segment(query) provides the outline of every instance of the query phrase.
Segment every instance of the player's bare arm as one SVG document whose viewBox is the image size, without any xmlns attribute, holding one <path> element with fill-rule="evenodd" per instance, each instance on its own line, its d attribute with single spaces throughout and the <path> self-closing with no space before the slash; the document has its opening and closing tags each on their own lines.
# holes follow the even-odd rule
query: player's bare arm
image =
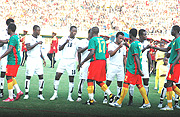
<svg viewBox="0 0 180 117">
<path fill-rule="evenodd" d="M 150 48 L 151 48 L 165 52 L 168 52 L 171 48 L 166 47 L 168 48 L 161 48 L 153 46 L 150 46 Z"/>
<path fill-rule="evenodd" d="M 78 49 L 78 53 L 82 53 L 89 48 L 88 47 L 88 46 L 84 48 L 79 47 Z"/>
<path fill-rule="evenodd" d="M 147 45 L 146 47 L 142 49 L 142 53 L 147 49 L 151 48 L 150 47 L 150 45 Z"/>
<path fill-rule="evenodd" d="M 63 50 L 66 44 L 69 43 L 69 39 L 67 39 L 65 43 L 63 45 L 59 45 L 59 51 Z"/>
<path fill-rule="evenodd" d="M 11 46 L 9 46 L 9 47 L 6 51 L 0 58 L 0 60 L 6 56 L 12 51 L 13 47 Z"/>
<path fill-rule="evenodd" d="M 140 67 L 140 63 L 138 55 L 134 55 L 137 66 L 137 68 L 139 72 L 140 75 L 143 76 L 144 76 L 144 75 L 141 70 Z"/>
<path fill-rule="evenodd" d="M 40 41 L 38 43 L 37 41 L 34 45 L 30 45 L 30 43 L 27 43 L 26 46 L 27 50 L 31 50 L 36 46 L 39 44 L 42 44 L 44 42 Z"/>
<path fill-rule="evenodd" d="M 43 55 L 42 56 L 42 51 L 41 53 L 41 58 L 43 59 L 43 63 L 44 67 L 46 66 L 46 62 Z"/>
<path fill-rule="evenodd" d="M 7 44 L 9 40 L 10 39 L 5 39 L 7 40 L 0 40 L 0 43 Z"/>
<path fill-rule="evenodd" d="M 78 71 L 82 65 L 87 61 L 92 58 L 95 52 L 95 50 L 93 49 L 91 49 L 89 54 L 88 55 L 78 66 Z"/>
<path fill-rule="evenodd" d="M 127 58 L 126 60 L 126 55 L 123 55 L 123 59 L 124 67 L 126 66 Z"/>
<path fill-rule="evenodd" d="M 175 60 L 173 64 L 172 65 L 171 69 L 170 70 L 170 74 L 173 74 L 174 68 L 174 67 L 178 62 L 180 58 L 180 50 L 177 50 L 178 52 L 177 51 L 178 55 Z"/>
<path fill-rule="evenodd" d="M 117 48 L 113 51 L 109 51 L 109 53 L 110 57 L 114 56 L 119 49 L 123 46 L 123 45 L 122 41 Z"/>
</svg>

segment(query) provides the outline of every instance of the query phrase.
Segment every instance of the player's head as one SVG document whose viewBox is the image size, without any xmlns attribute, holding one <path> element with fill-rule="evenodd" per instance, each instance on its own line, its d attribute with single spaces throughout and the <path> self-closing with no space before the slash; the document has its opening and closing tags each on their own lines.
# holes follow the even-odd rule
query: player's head
<svg viewBox="0 0 180 117">
<path fill-rule="evenodd" d="M 168 58 L 166 57 L 164 57 L 163 62 L 164 60 L 164 65 L 167 65 L 168 63 Z"/>
<path fill-rule="evenodd" d="M 75 26 L 71 26 L 70 29 L 70 38 L 74 38 L 77 33 L 77 27 Z"/>
<path fill-rule="evenodd" d="M 164 43 L 162 41 L 160 44 L 160 48 L 164 48 Z"/>
<path fill-rule="evenodd" d="M 27 30 L 23 30 L 23 34 L 26 35 L 27 35 L 28 31 Z"/>
<path fill-rule="evenodd" d="M 174 25 L 172 28 L 171 33 L 172 36 L 176 36 L 175 35 L 180 33 L 180 27 L 178 25 Z"/>
<path fill-rule="evenodd" d="M 11 18 L 10 18 L 6 20 L 6 24 L 7 26 L 12 23 L 14 23 L 14 20 Z"/>
<path fill-rule="evenodd" d="M 97 27 L 93 27 L 91 31 L 91 35 L 93 38 L 94 35 L 98 35 L 99 31 L 99 28 Z"/>
<path fill-rule="evenodd" d="M 52 38 L 57 35 L 56 34 L 55 32 L 52 32 Z"/>
<path fill-rule="evenodd" d="M 129 31 L 129 36 L 131 39 L 136 38 L 137 34 L 137 29 L 133 28 Z"/>
<path fill-rule="evenodd" d="M 142 42 L 147 39 L 147 34 L 146 30 L 142 29 L 140 29 L 139 32 L 139 40 Z"/>
<path fill-rule="evenodd" d="M 16 25 L 14 24 L 9 24 L 8 27 L 7 31 L 8 35 L 10 35 L 16 31 Z"/>
<path fill-rule="evenodd" d="M 38 25 L 34 25 L 33 28 L 33 35 L 37 36 L 40 35 L 40 27 Z"/>
<path fill-rule="evenodd" d="M 124 39 L 124 33 L 122 32 L 118 32 L 116 35 L 116 41 L 119 45 Z"/>
</svg>

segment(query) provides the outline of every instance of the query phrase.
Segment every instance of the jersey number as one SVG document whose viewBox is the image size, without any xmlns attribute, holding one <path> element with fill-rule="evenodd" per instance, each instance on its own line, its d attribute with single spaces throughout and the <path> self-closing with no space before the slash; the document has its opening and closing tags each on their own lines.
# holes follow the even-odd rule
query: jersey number
<svg viewBox="0 0 180 117">
<path fill-rule="evenodd" d="M 68 43 L 68 47 L 72 47 L 72 43 Z"/>
<path fill-rule="evenodd" d="M 102 44 L 103 44 L 103 53 L 105 53 L 105 42 L 103 41 L 99 42 L 101 41 L 98 39 L 99 47 L 99 53 L 101 53 L 102 52 L 101 45 Z"/>
</svg>

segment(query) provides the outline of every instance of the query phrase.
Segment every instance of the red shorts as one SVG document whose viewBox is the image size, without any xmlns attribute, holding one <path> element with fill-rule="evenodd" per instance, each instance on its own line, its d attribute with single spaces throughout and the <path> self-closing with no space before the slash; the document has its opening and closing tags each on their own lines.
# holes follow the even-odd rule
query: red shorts
<svg viewBox="0 0 180 117">
<path fill-rule="evenodd" d="M 106 61 L 104 60 L 96 60 L 91 62 L 89 67 L 88 70 L 88 79 L 94 80 L 97 81 L 105 81 L 106 79 Z"/>
<path fill-rule="evenodd" d="M 167 78 L 165 79 L 173 81 L 177 83 L 178 83 L 180 75 L 180 64 L 176 64 L 174 67 L 174 69 L 173 74 L 170 74 L 170 70 L 172 66 L 172 64 L 170 64 L 170 67 Z"/>
<path fill-rule="evenodd" d="M 9 76 L 16 77 L 18 70 L 18 69 L 20 65 L 7 65 L 6 68 L 6 76 Z"/>
<path fill-rule="evenodd" d="M 132 74 L 127 70 L 124 81 L 125 83 L 134 84 L 132 85 L 138 84 L 142 84 L 142 79 L 140 75 L 138 74 Z"/>
</svg>

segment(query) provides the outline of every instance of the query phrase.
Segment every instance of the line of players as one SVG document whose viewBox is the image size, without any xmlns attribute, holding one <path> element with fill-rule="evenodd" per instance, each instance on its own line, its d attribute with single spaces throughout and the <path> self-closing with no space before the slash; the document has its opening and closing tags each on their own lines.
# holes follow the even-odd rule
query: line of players
<svg viewBox="0 0 180 117">
<path fill-rule="evenodd" d="M 77 102 L 82 100 L 81 96 L 84 82 L 87 78 L 88 84 L 88 89 L 87 87 L 90 100 L 86 103 L 92 105 L 94 102 L 94 80 L 102 89 L 105 93 L 103 103 L 107 103 L 107 93 L 110 98 L 110 105 L 115 106 L 121 107 L 123 99 L 127 93 L 129 84 L 130 84 L 129 90 L 130 96 L 128 105 L 132 105 L 133 94 L 134 90 L 134 85 L 136 84 L 144 99 L 143 104 L 140 108 L 150 108 L 151 106 L 147 98 L 149 90 L 149 82 L 148 61 L 152 61 L 147 49 L 151 48 L 158 49 L 164 51 L 169 51 L 173 46 L 171 43 L 170 47 L 166 50 L 148 45 L 146 33 L 144 29 L 139 30 L 139 42 L 136 37 L 137 35 L 137 29 L 131 29 L 129 33 L 131 40 L 131 44 L 129 48 L 127 60 L 127 66 L 126 63 L 126 50 L 123 44 L 124 35 L 121 31 L 116 34 L 116 41 L 109 44 L 108 50 L 110 57 L 110 61 L 109 66 L 107 72 L 107 78 L 104 71 L 105 71 L 106 63 L 103 62 L 107 58 L 103 58 L 104 54 L 105 56 L 106 46 L 104 39 L 98 37 L 99 30 L 97 27 L 93 27 L 88 33 L 88 38 L 81 41 L 78 40 L 75 36 L 77 32 L 77 26 L 71 26 L 70 31 L 70 35 L 61 39 L 59 43 L 59 50 L 62 51 L 62 58 L 57 68 L 54 83 L 54 93 L 50 100 L 54 100 L 58 97 L 57 92 L 60 78 L 66 69 L 69 76 L 69 92 L 67 100 L 70 101 L 74 101 L 71 96 L 73 91 L 74 85 L 74 77 L 76 73 L 76 56 L 78 51 L 79 64 L 78 69 L 80 72 L 80 81 L 78 87 L 78 97 Z M 42 93 L 44 85 L 43 72 L 43 64 L 46 65 L 43 55 L 41 50 L 43 41 L 40 35 L 40 28 L 38 25 L 34 25 L 33 30 L 33 34 L 26 37 L 26 46 L 28 51 L 27 54 L 28 56 L 26 66 L 25 94 L 24 99 L 28 99 L 30 95 L 28 95 L 31 77 L 36 73 L 39 78 L 39 93 L 38 98 L 44 100 Z M 118 102 L 114 103 L 115 99 L 115 95 L 112 94 L 108 87 L 109 87 L 115 76 L 117 76 L 117 96 Z M 171 94 L 169 94 L 168 102 L 168 106 L 161 109 L 168 110 L 172 110 Z M 1 74 L 1 97 L 3 97 L 3 93 L 4 79 L 2 75 L 4 73 L 5 78 L 5 70 Z M 168 84 L 167 88 L 170 93 L 171 89 L 168 87 L 172 87 L 172 83 L 167 79 Z M 98 66 L 105 66 L 104 68 L 98 68 L 103 70 L 100 71 L 96 68 L 98 63 Z M 127 71 L 124 78 L 124 66 L 126 66 Z M 176 33 L 180 30 L 178 28 L 175 30 L 171 29 Z M 144 87 L 142 84 L 141 75 L 142 75 Z M 89 40 L 95 40 L 91 41 L 92 45 L 89 44 Z M 11 96 L 8 97 L 12 100 L 8 101 L 13 101 Z M 106 85 L 102 82 L 106 80 Z M 174 89 L 178 88 L 173 85 Z M 124 81 L 123 88 L 122 86 L 123 80 Z M 88 60 L 92 58 L 91 62 Z M 6 62 L 2 62 L 3 58 L 0 62 L 4 63 Z M 152 63 L 150 63 L 151 67 L 152 69 Z M 17 96 L 19 98 L 22 94 Z M 1 43 L 5 43 L 2 40 Z M 81 63 L 81 59 L 84 60 Z M 93 66 L 91 67 L 88 69 L 89 66 Z M 5 40 L 8 38 L 6 36 Z M 96 37 L 98 39 L 93 39 Z M 101 59 L 102 61 L 97 61 Z M 81 65 L 82 67 L 80 71 Z M 95 74 L 94 76 L 91 74 Z M 177 82 L 178 80 L 174 81 Z"/>
</svg>

